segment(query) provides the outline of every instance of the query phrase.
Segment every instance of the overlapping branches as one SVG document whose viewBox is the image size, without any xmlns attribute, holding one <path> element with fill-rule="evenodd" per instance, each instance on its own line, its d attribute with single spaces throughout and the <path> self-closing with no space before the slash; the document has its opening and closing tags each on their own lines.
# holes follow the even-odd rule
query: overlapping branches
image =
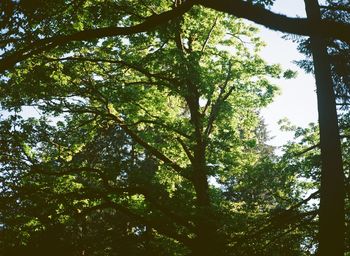
<svg viewBox="0 0 350 256">
<path fill-rule="evenodd" d="M 265 26 L 271 29 L 293 34 L 309 36 L 321 36 L 325 38 L 335 38 L 350 43 L 350 24 L 341 23 L 329 20 L 315 21 L 309 21 L 305 18 L 291 18 L 268 10 L 261 6 L 252 4 L 245 1 L 209 0 L 187 0 L 171 10 L 150 16 L 143 22 L 137 25 L 129 27 L 108 27 L 84 30 L 68 35 L 58 35 L 53 37 L 41 39 L 19 49 L 15 49 L 8 54 L 4 54 L 0 62 L 0 73 L 12 68 L 18 63 L 35 55 L 52 49 L 58 46 L 65 45 L 70 42 L 77 41 L 85 41 L 107 37 L 131 35 L 143 32 L 149 31 L 178 17 L 189 11 L 193 5 L 197 4 L 239 17 L 244 18 Z"/>
</svg>

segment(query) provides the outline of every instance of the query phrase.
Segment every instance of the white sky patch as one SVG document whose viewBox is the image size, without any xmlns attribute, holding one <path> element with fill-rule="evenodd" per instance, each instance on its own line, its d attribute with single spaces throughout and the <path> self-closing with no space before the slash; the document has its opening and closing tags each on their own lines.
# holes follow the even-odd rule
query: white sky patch
<svg viewBox="0 0 350 256">
<path fill-rule="evenodd" d="M 270 64 L 281 64 L 282 68 L 294 70 L 298 72 L 297 78 L 288 80 L 284 79 L 275 80 L 275 82 L 280 88 L 281 94 L 275 98 L 274 102 L 264 109 L 263 108 L 262 114 L 264 118 L 271 137 L 275 137 L 270 142 L 271 145 L 280 146 L 293 139 L 293 134 L 290 132 L 283 132 L 279 130 L 278 121 L 286 116 L 294 126 L 306 127 L 310 122 L 317 122 L 318 119 L 315 81 L 313 75 L 307 74 L 292 62 L 296 60 L 304 59 L 304 56 L 297 51 L 297 44 L 289 40 L 282 39 L 283 33 L 273 31 L 260 26 L 260 36 L 267 45 L 261 52 L 261 57 Z M 302 0 L 289 1 L 281 0 L 277 0 L 271 11 L 284 14 L 290 17 L 305 17 L 304 4 Z"/>
</svg>

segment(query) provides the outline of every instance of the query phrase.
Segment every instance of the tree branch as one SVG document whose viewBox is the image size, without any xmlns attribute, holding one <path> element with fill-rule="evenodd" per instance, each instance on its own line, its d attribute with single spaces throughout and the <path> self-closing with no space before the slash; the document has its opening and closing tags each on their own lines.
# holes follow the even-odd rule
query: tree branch
<svg viewBox="0 0 350 256">
<path fill-rule="evenodd" d="M 220 91 L 219 95 L 217 99 L 213 105 L 208 119 L 208 123 L 205 131 L 206 137 L 207 135 L 208 137 L 212 130 L 213 124 L 218 115 L 220 106 L 231 94 L 235 88 L 234 86 L 231 87 L 225 95 L 225 90 L 227 87 L 231 77 L 232 69 L 232 64 L 230 61 L 228 64 L 228 71 L 224 84 L 220 87 Z"/>
<path fill-rule="evenodd" d="M 234 15 L 234 16 L 247 19 L 271 29 L 287 33 L 308 36 L 320 36 L 326 38 L 336 38 L 344 41 L 350 44 L 350 25 L 329 20 L 315 21 L 309 21 L 305 18 L 291 18 L 284 15 L 274 13 L 260 6 L 252 4 L 246 1 L 238 0 L 200 0 L 200 5 L 222 12 Z"/>
<path fill-rule="evenodd" d="M 129 35 L 152 30 L 154 28 L 182 15 L 192 8 L 193 5 L 198 3 L 206 7 L 214 9 L 218 11 L 234 15 L 241 18 L 245 18 L 274 30 L 300 35 L 309 36 L 321 36 L 325 38 L 336 38 L 344 41 L 350 44 L 350 24 L 346 24 L 329 20 L 317 21 L 309 21 L 305 18 L 291 18 L 284 15 L 274 13 L 260 6 L 254 5 L 248 2 L 237 0 L 187 0 L 177 7 L 173 9 L 160 14 L 153 15 L 149 17 L 143 22 L 137 25 L 130 27 L 108 27 L 96 29 L 91 29 L 77 32 L 70 35 L 61 35 L 36 41 L 25 47 L 9 54 L 0 60 L 0 73 L 12 68 L 19 62 L 53 48 L 59 45 L 64 45 L 70 42 L 77 41 L 85 41 L 99 38 L 116 36 Z"/>
<path fill-rule="evenodd" d="M 194 157 L 187 146 L 186 145 L 181 139 L 181 138 L 178 137 L 176 138 L 178 142 L 179 142 L 186 154 L 192 164 L 193 164 L 195 160 Z"/>
<path fill-rule="evenodd" d="M 169 228 L 168 227 L 165 223 L 161 222 L 158 220 L 152 220 L 134 212 L 126 207 L 119 204 L 114 203 L 110 201 L 108 201 L 99 205 L 99 207 L 95 207 L 95 209 L 113 208 L 114 209 L 124 214 L 129 218 L 142 222 L 142 224 L 149 226 L 153 228 L 159 232 L 161 234 L 178 241 L 182 243 L 187 246 L 192 247 L 193 243 L 191 239 L 184 235 L 179 234 L 175 231 L 173 227 Z"/>
<path fill-rule="evenodd" d="M 109 113 L 109 117 L 117 123 L 132 139 L 148 151 L 153 155 L 163 162 L 168 165 L 179 174 L 184 177 L 190 180 L 192 179 L 187 175 L 185 175 L 185 170 L 178 165 L 170 159 L 157 149 L 145 141 L 140 137 L 133 131 L 117 116 L 111 113 Z"/>
<path fill-rule="evenodd" d="M 320 147 L 320 143 L 318 143 L 316 144 L 311 146 L 307 148 L 300 152 L 298 152 L 292 156 L 296 157 L 302 155 L 316 148 L 319 148 Z"/>
<path fill-rule="evenodd" d="M 45 59 L 49 61 L 78 61 L 98 63 L 100 62 L 105 63 L 117 64 L 118 65 L 127 67 L 132 69 L 141 73 L 147 77 L 150 77 L 159 79 L 174 83 L 178 82 L 177 81 L 168 77 L 162 76 L 161 74 L 155 73 L 150 73 L 149 71 L 142 67 L 136 64 L 127 62 L 122 60 L 111 59 L 101 58 L 95 58 L 79 57 L 75 57 L 55 58 L 50 58 L 46 57 Z"/>
<path fill-rule="evenodd" d="M 0 73 L 12 68 L 19 62 L 48 50 L 50 50 L 59 45 L 64 45 L 70 42 L 77 41 L 86 41 L 106 37 L 129 35 L 149 31 L 169 21 L 182 15 L 192 8 L 197 0 L 186 0 L 184 3 L 173 9 L 162 13 L 158 15 L 153 15 L 149 17 L 143 22 L 137 25 L 130 27 L 107 27 L 95 29 L 90 29 L 78 32 L 68 35 L 61 35 L 49 38 L 47 38 L 34 42 L 27 46 L 3 57 L 0 61 Z"/>
<path fill-rule="evenodd" d="M 215 19 L 209 31 L 205 40 L 203 44 L 200 52 L 202 53 L 200 54 L 203 54 L 207 44 L 208 43 L 213 30 L 214 30 L 215 27 L 217 23 L 218 17 L 215 17 Z"/>
</svg>

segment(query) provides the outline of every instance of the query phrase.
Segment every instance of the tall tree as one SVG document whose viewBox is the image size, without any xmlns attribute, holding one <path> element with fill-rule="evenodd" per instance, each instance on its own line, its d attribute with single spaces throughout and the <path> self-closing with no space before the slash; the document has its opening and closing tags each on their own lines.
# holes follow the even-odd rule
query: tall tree
<svg viewBox="0 0 350 256">
<path fill-rule="evenodd" d="M 344 234 L 345 230 L 344 213 L 345 187 L 339 131 L 336 103 L 333 87 L 333 83 L 330 66 L 329 57 L 327 53 L 327 47 L 325 39 L 313 35 L 310 39 L 311 51 L 313 56 L 314 70 L 316 80 L 320 133 L 320 141 L 322 165 L 320 211 L 319 216 L 320 220 L 319 229 L 319 255 L 344 255 Z M 317 0 L 305 0 L 307 14 L 310 21 L 317 21 L 321 20 L 321 14 L 319 5 Z"/>
<path fill-rule="evenodd" d="M 291 18 L 276 14 L 266 9 L 265 5 L 273 4 L 273 1 L 225 1 L 203 0 L 201 1 L 191 1 L 179 2 L 169 11 L 150 9 L 139 16 L 135 15 L 135 9 L 121 1 L 116 2 L 112 7 L 119 8 L 120 12 L 115 13 L 114 19 L 101 19 L 105 13 L 108 5 L 94 6 L 93 1 L 82 1 L 77 4 L 67 4 L 62 0 L 47 8 L 42 1 L 35 1 L 35 5 L 27 6 L 24 1 L 5 1 L 1 4 L 3 20 L 1 24 L 2 32 L 2 42 L 3 58 L 0 63 L 1 69 L 7 77 L 6 70 L 12 69 L 17 63 L 42 53 L 53 49 L 58 46 L 63 46 L 73 42 L 89 41 L 104 37 L 130 35 L 151 30 L 162 24 L 175 20 L 191 9 L 193 5 L 198 4 L 241 17 L 244 17 L 273 29 L 296 34 L 312 36 L 312 38 L 337 38 L 349 43 L 349 24 L 343 20 L 323 20 L 310 16 L 311 19 Z M 335 112 L 322 103 L 324 99 L 330 99 L 327 104 L 332 105 L 332 96 L 329 87 L 319 85 L 323 80 L 320 76 L 326 73 L 318 73 L 316 69 L 323 68 L 320 62 L 326 57 L 320 55 L 322 49 L 317 49 L 313 47 L 313 51 L 315 63 L 316 78 L 320 91 L 324 88 L 329 88 L 325 94 L 320 93 L 320 111 L 324 108 L 326 112 L 320 114 L 320 126 L 332 129 L 322 129 L 325 133 L 321 132 L 321 144 L 329 138 L 334 138 L 328 143 L 335 143 L 334 148 L 339 148 L 339 142 L 335 142 L 337 129 Z M 206 185 L 203 178 L 203 165 L 197 163 L 194 169 L 202 171 L 194 171 L 199 178 L 195 187 L 198 194 L 198 203 L 206 204 L 208 197 L 202 192 L 206 190 Z M 198 129 L 201 125 L 196 115 L 199 104 L 193 101 L 198 98 L 195 88 L 191 87 L 190 94 L 186 96 L 186 101 L 190 107 L 193 123 Z M 326 155 L 326 147 L 323 146 L 324 170 L 328 170 L 327 161 L 336 156 L 337 181 L 340 181 L 340 150 L 331 151 Z M 197 146 L 195 152 L 198 157 L 203 156 L 202 137 L 197 133 Z M 322 125 L 323 116 L 332 117 L 333 127 Z M 333 192 L 338 196 L 336 200 L 341 208 L 341 192 Z M 109 21 L 117 20 L 124 26 L 116 26 Z M 91 15 L 92 5 L 96 8 L 97 16 Z M 93 22 L 83 24 L 88 16 Z M 330 76 L 326 76 L 326 81 L 331 82 Z M 327 184 L 328 177 L 321 182 Z M 74 17 L 73 22 L 66 17 Z M 341 210 L 337 210 L 338 214 L 341 215 Z M 335 189 L 332 184 L 331 190 Z M 167 157 L 162 159 L 167 161 Z M 101 20 L 105 22 L 97 22 Z"/>
<path fill-rule="evenodd" d="M 271 101 L 277 88 L 269 82 L 269 77 L 279 77 L 281 73 L 279 66 L 266 64 L 257 54 L 263 43 L 254 35 L 255 29 L 232 17 L 197 6 L 183 16 L 156 30 L 121 38 L 105 38 L 99 41 L 74 43 L 48 52 L 22 62 L 2 80 L 1 104 L 5 110 L 18 110 L 27 105 L 37 107 L 42 114 L 58 116 L 62 120 L 51 126 L 50 118 L 38 120 L 22 120 L 16 115 L 2 122 L 2 148 L 5 153 L 1 158 L 6 190 L 1 202 L 12 204 L 3 214 L 4 232 L 18 239 L 11 239 L 2 247 L 9 251 L 30 249 L 36 252 L 49 252 L 47 246 L 58 240 L 55 248 L 62 254 L 70 250 L 74 254 L 82 253 L 139 254 L 178 255 L 230 254 L 237 249 L 242 256 L 252 244 L 241 234 L 254 232 L 254 225 L 269 218 L 269 210 L 280 203 L 264 186 L 256 186 L 256 192 L 249 196 L 245 193 L 248 189 L 241 184 L 248 180 L 253 183 L 258 182 L 248 174 L 258 162 L 269 156 L 254 148 L 259 144 L 262 148 L 265 141 L 255 139 L 260 122 L 258 110 Z M 151 8 L 146 5 L 136 9 L 131 5 L 124 8 L 131 17 L 118 21 L 127 24 L 138 20 L 152 12 L 160 12 L 168 7 L 168 0 Z M 267 256 L 271 250 L 269 238 L 263 230 L 256 235 L 254 255 L 264 252 Z M 89 10 L 79 21 L 79 29 L 95 25 Z M 266 185 L 264 173 L 268 172 L 270 164 L 267 160 L 256 172 Z M 223 191 L 241 187 L 241 191 L 235 195 Z M 114 13 L 96 22 L 111 22 Z M 13 222 L 11 211 L 20 216 L 19 223 Z M 301 249 L 292 243 L 287 249 L 294 252 Z M 100 243 L 88 242 L 98 237 L 107 237 Z M 276 178 L 276 186 L 284 187 L 283 179 Z M 286 208 L 298 199 L 294 198 L 290 203 L 279 207 Z M 254 198 L 266 198 L 255 205 Z M 40 243 L 40 237 L 48 237 L 45 243 Z M 125 245 L 121 246 L 118 238 L 123 238 Z M 217 180 L 217 188 L 209 180 Z M 241 215 L 248 221 L 247 227 Z"/>
</svg>

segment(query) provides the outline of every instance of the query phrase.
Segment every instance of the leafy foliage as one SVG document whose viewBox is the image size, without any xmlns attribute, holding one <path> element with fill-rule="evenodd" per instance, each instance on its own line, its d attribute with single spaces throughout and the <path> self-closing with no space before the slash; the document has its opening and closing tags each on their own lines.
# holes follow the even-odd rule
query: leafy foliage
<svg viewBox="0 0 350 256">
<path fill-rule="evenodd" d="M 42 255 L 163 255 L 201 255 L 205 254 L 234 255 L 310 255 L 316 244 L 315 221 L 317 214 L 316 206 L 308 203 L 319 194 L 305 195 L 311 188 L 317 190 L 319 154 L 314 152 L 298 155 L 306 148 L 314 145 L 317 133 L 316 127 L 296 131 L 303 141 L 285 146 L 285 155 L 280 158 L 273 155 L 273 149 L 267 145 L 267 134 L 258 110 L 272 102 L 278 88 L 270 82 L 270 78 L 293 77 L 294 73 L 289 70 L 283 72 L 278 65 L 268 65 L 258 55 L 263 43 L 255 34 L 257 29 L 230 16 L 196 6 L 183 16 L 147 32 L 88 41 L 75 41 L 27 59 L 0 78 L 0 105 L 11 114 L 0 121 L 1 210 L 0 214 L 1 232 L 0 252 L 7 255 L 31 254 Z M 179 5 L 182 1 L 35 1 L 30 6 L 23 1 L 5 3 L 4 15 L 9 20 L 1 25 L 4 43 L 5 56 L 16 49 L 28 49 L 32 41 L 40 38 L 113 25 L 124 26 L 136 25 L 150 15 L 160 13 Z M 39 118 L 22 118 L 18 115 L 26 105 L 40 112 Z M 271 5 L 272 1 L 260 1 L 260 4 Z"/>
</svg>

